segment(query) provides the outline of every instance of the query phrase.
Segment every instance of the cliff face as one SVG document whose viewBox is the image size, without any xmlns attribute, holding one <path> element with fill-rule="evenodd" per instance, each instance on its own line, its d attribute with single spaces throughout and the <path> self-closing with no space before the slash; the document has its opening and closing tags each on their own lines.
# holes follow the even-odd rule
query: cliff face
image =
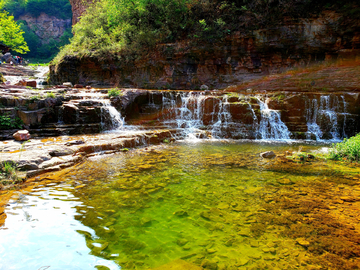
<svg viewBox="0 0 360 270">
<path fill-rule="evenodd" d="M 80 17 L 85 10 L 86 12 L 87 7 L 92 3 L 96 1 L 97 0 L 69 0 L 72 7 L 72 11 L 73 15 L 72 22 L 73 25 L 77 23 L 79 21 Z"/>
<path fill-rule="evenodd" d="M 341 17 L 334 12 L 327 12 L 316 18 L 293 21 L 289 20 L 269 29 L 261 29 L 248 34 L 238 32 L 228 37 L 223 41 L 211 44 L 207 43 L 194 45 L 190 40 L 171 44 L 162 44 L 139 59 L 134 60 L 122 59 L 117 60 L 113 57 L 103 60 L 92 58 L 85 58 L 67 57 L 59 64 L 50 68 L 50 82 L 57 84 L 67 81 L 84 84 L 161 89 L 198 89 L 204 84 L 211 88 L 220 88 L 246 81 L 262 76 L 283 71 L 290 67 L 305 65 L 315 61 L 331 60 L 357 53 L 360 49 L 360 30 L 359 26 L 350 28 L 341 24 Z"/>
<path fill-rule="evenodd" d="M 62 36 L 67 29 L 71 27 L 71 19 L 62 19 L 52 16 L 50 16 L 42 12 L 39 17 L 34 17 L 28 14 L 23 15 L 18 18 L 18 20 L 24 20 L 32 31 L 40 38 L 42 44 L 47 44 L 50 38 L 57 40 Z"/>
</svg>

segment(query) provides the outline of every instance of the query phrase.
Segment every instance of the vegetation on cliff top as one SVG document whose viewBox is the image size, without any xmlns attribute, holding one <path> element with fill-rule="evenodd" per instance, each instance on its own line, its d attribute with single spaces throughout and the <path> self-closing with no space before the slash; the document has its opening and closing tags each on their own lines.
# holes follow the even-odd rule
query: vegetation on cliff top
<svg viewBox="0 0 360 270">
<path fill-rule="evenodd" d="M 136 55 L 149 52 L 155 44 L 173 42 L 181 40 L 190 40 L 196 44 L 217 42 L 236 31 L 247 32 L 281 22 L 285 17 L 294 19 L 308 17 L 327 9 L 333 9 L 347 14 L 347 20 L 360 14 L 360 9 L 357 1 L 349 0 L 343 1 L 335 0 L 321 1 L 305 0 L 263 1 L 258 0 L 254 1 L 242 0 L 233 1 L 229 0 L 208 1 L 190 0 L 141 0 L 137 1 L 123 0 L 101 0 L 90 7 L 73 29 L 74 35 L 70 45 L 66 46 L 57 57 L 56 62 L 66 55 L 90 55 L 99 57 L 121 52 L 131 56 L 131 52 Z"/>
</svg>

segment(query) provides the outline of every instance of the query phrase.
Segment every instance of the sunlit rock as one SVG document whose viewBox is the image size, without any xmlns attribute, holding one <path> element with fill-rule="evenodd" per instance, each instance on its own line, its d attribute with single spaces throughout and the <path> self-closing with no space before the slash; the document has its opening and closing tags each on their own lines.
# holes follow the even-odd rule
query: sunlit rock
<svg viewBox="0 0 360 270">
<path fill-rule="evenodd" d="M 31 136 L 28 130 L 21 130 L 17 131 L 17 132 L 13 134 L 14 139 L 18 141 L 26 141 L 30 139 L 31 137 Z"/>
</svg>

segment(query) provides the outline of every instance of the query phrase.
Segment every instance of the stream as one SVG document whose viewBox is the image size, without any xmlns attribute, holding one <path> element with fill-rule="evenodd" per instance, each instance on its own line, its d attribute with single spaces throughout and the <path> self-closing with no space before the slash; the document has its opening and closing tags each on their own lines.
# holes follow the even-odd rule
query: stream
<svg viewBox="0 0 360 270">
<path fill-rule="evenodd" d="M 295 269 L 316 269 L 330 265 L 338 269 L 354 269 L 359 252 L 358 245 L 358 214 L 343 200 L 360 197 L 360 179 L 358 166 L 343 166 L 321 160 L 305 162 L 262 159 L 258 153 L 270 150 L 280 153 L 303 151 L 310 153 L 320 153 L 326 150 L 326 145 L 297 143 L 240 141 L 232 140 L 186 140 L 167 145 L 156 146 L 108 156 L 96 156 L 75 167 L 41 177 L 33 188 L 13 195 L 5 210 L 7 218 L 0 230 L 1 269 L 172 269 L 177 266 L 181 269 Z"/>
</svg>

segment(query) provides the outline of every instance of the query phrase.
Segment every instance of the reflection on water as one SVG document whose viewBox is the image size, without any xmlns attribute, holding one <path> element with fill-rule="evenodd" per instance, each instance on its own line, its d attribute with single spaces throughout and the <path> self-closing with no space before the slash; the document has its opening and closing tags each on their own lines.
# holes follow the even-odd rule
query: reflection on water
<svg viewBox="0 0 360 270">
<path fill-rule="evenodd" d="M 5 224 L 0 230 L 0 269 L 5 270 L 14 269 L 18 270 L 23 269 L 93 269 L 97 265 L 106 265 L 111 269 L 119 269 L 119 267 L 115 264 L 96 257 L 89 254 L 89 249 L 84 242 L 84 237 L 77 232 L 85 232 L 95 237 L 94 231 L 90 228 L 85 226 L 80 222 L 76 220 L 79 211 L 86 212 L 88 207 L 70 192 L 73 188 L 70 185 L 64 184 L 63 185 L 38 187 L 29 195 L 22 195 L 16 196 L 10 201 L 6 211 L 7 217 Z"/>
<path fill-rule="evenodd" d="M 40 186 L 29 194 L 15 197 L 6 209 L 7 219 L 0 233 L 0 251 L 7 269 L 36 269 L 45 266 L 56 267 L 48 269 L 91 269 L 102 264 L 102 269 L 167 269 L 180 265 L 185 269 L 200 267 L 207 269 L 320 269 L 354 269 L 359 266 L 359 242 L 357 209 L 347 203 L 360 195 L 358 169 L 347 167 L 347 177 L 341 173 L 342 167 L 331 167 L 330 163 L 315 161 L 301 163 L 289 162 L 284 159 L 268 160 L 259 158 L 259 152 L 273 150 L 278 153 L 298 150 L 298 145 L 278 145 L 229 142 L 225 144 L 212 142 L 187 145 L 183 143 L 102 158 L 95 159 L 61 173 L 62 184 Z M 320 146 L 303 146 L 304 150 L 321 149 Z M 343 213 L 351 213 L 348 217 Z"/>
</svg>

